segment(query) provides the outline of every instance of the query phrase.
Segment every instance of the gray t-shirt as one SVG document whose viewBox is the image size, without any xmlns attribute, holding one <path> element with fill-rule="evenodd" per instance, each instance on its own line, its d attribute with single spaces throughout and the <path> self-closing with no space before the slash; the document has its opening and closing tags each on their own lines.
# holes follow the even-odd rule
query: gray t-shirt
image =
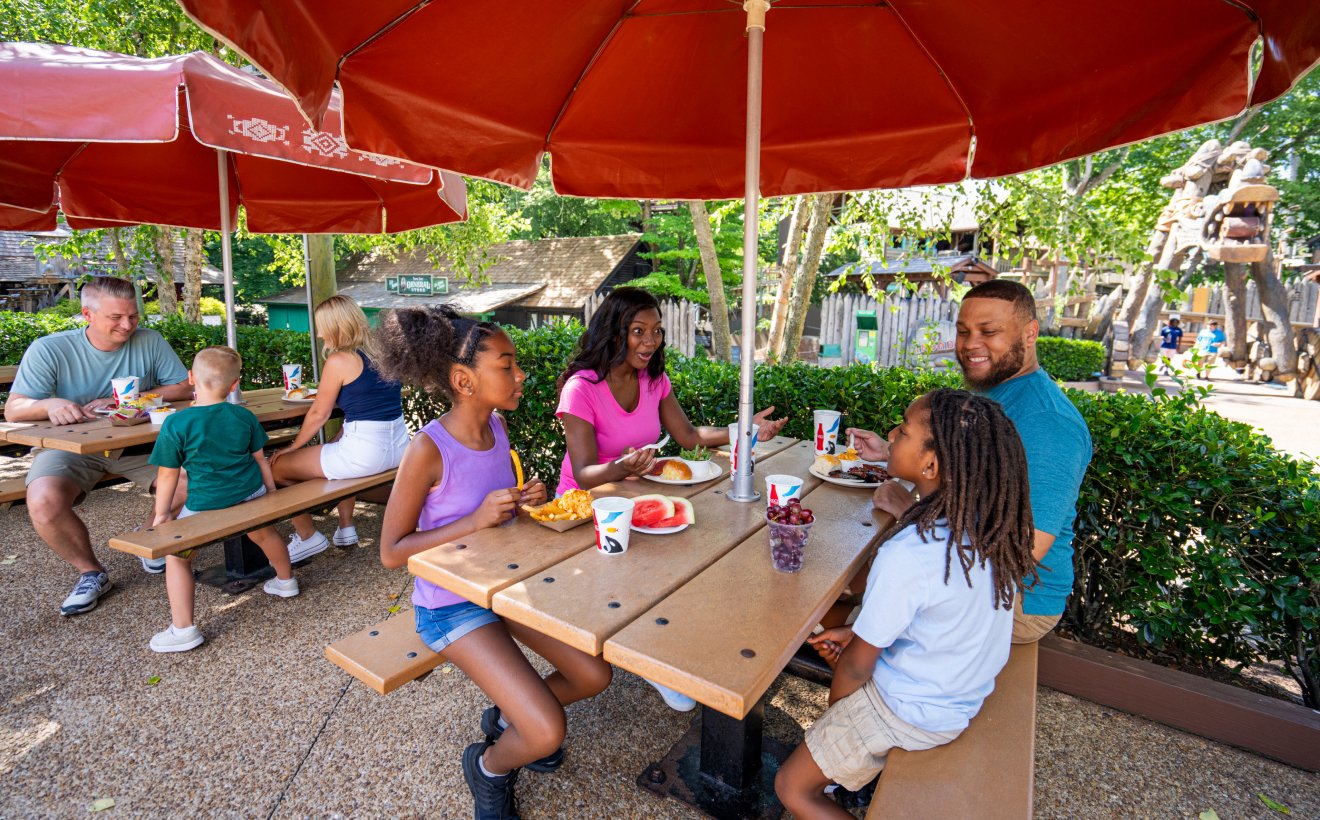
<svg viewBox="0 0 1320 820">
<path fill-rule="evenodd" d="M 108 352 L 96 349 L 87 338 L 85 328 L 76 328 L 42 337 L 29 346 L 23 355 L 11 392 L 39 400 L 54 397 L 64 398 L 82 405 L 99 398 L 107 398 L 113 395 L 111 379 L 134 375 L 141 378 L 140 391 L 147 391 L 157 386 L 177 384 L 188 379 L 188 371 L 164 338 L 157 331 L 141 328 L 118 350 Z"/>
</svg>

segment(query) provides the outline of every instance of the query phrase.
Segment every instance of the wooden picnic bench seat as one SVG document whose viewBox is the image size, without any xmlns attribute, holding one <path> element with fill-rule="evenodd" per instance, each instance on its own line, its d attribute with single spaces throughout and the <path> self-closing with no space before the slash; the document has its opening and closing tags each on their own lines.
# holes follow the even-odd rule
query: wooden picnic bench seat
<svg viewBox="0 0 1320 820">
<path fill-rule="evenodd" d="M 996 679 L 995 688 L 965 731 L 954 742 L 928 750 L 913 752 L 898 749 L 890 753 L 866 816 L 867 820 L 879 818 L 971 817 L 1014 820 L 1032 817 L 1034 772 L 1034 747 L 1038 644 L 1013 645 L 1008 663 Z"/>
<path fill-rule="evenodd" d="M 325 652 L 327 658 L 382 695 L 388 694 L 410 681 L 423 677 L 443 662 L 443 657 L 426 646 L 416 631 L 413 617 L 409 612 L 396 615 L 327 646 Z"/>
<path fill-rule="evenodd" d="M 281 521 L 301 513 L 332 505 L 345 498 L 361 494 L 392 482 L 397 471 L 392 469 L 378 474 L 361 478 L 336 480 L 316 479 L 279 489 L 260 498 L 227 509 L 204 511 L 192 516 L 135 532 L 123 533 L 110 539 L 109 544 L 112 548 L 145 558 L 154 559 L 242 534 L 256 528 Z"/>
</svg>

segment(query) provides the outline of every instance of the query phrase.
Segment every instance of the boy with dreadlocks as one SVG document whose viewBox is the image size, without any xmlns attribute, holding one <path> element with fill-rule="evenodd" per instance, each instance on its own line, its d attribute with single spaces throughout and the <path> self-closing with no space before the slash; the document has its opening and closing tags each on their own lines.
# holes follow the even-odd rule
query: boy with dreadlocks
<svg viewBox="0 0 1320 820">
<path fill-rule="evenodd" d="M 954 740 L 979 710 L 1009 656 L 1014 601 L 1023 578 L 1035 579 L 1030 537 L 1033 531 L 1025 454 L 1016 430 L 997 403 L 962 390 L 935 390 L 917 399 L 906 410 L 902 424 L 890 433 L 889 473 L 914 483 L 921 499 L 899 519 L 873 561 L 859 617 L 851 627 L 836 627 L 811 638 L 811 643 L 834 669 L 828 708 L 780 769 L 774 787 L 783 804 L 796 817 L 851 817 L 822 792 L 831 781 L 856 792 L 877 775 L 892 747 L 918 751 Z"/>
</svg>

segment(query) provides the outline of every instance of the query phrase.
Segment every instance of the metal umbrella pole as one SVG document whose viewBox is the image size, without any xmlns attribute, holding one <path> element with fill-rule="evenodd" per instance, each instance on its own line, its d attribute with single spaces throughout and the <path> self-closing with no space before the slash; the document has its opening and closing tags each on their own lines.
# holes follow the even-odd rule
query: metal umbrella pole
<svg viewBox="0 0 1320 820">
<path fill-rule="evenodd" d="M 227 151 L 217 150 L 221 237 L 227 340 L 228 347 L 237 351 L 234 289 L 231 238 L 232 227 L 228 207 L 229 197 L 227 167 Z M 226 399 L 233 404 L 243 404 L 241 388 L 236 386 Z"/>
<path fill-rule="evenodd" d="M 311 266 L 308 246 L 309 238 L 308 234 L 303 234 L 303 255 L 305 278 L 305 289 L 307 301 L 310 353 L 310 357 L 313 379 L 313 383 L 319 385 L 319 360 L 316 341 L 317 337 L 314 314 L 313 294 L 311 280 Z M 326 436 L 323 429 L 317 432 L 317 444 L 325 443 Z"/>
<path fill-rule="evenodd" d="M 766 13 L 769 8 L 768 0 L 748 0 L 744 5 L 748 15 L 747 26 L 748 50 L 745 162 L 744 256 L 741 311 L 742 323 L 742 342 L 740 352 L 740 380 L 738 426 L 739 441 L 736 445 L 741 453 L 733 479 L 733 490 L 726 496 L 734 501 L 751 502 L 761 498 L 754 486 L 752 453 L 757 440 L 751 423 L 755 412 L 753 402 L 757 276 L 758 272 L 759 192 L 763 43 Z"/>
</svg>

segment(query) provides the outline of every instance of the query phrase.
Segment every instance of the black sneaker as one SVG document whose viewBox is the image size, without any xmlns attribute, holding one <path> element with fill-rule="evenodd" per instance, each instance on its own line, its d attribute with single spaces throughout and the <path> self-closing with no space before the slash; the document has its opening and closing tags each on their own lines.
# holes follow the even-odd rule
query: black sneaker
<svg viewBox="0 0 1320 820">
<path fill-rule="evenodd" d="M 486 749 L 493 745 L 488 742 L 480 742 L 468 745 L 462 756 L 462 769 L 465 780 L 474 798 L 474 820 L 518 820 L 514 792 L 518 772 L 517 768 L 502 777 L 489 777 L 481 771 L 480 760 Z"/>
<path fill-rule="evenodd" d="M 480 724 L 487 741 L 492 743 L 502 735 L 504 728 L 499 725 L 500 711 L 498 706 L 492 706 L 483 711 Z M 528 770 L 540 773 L 547 773 L 554 772 L 562 766 L 564 759 L 564 751 L 562 747 L 553 753 L 525 766 Z"/>
</svg>

